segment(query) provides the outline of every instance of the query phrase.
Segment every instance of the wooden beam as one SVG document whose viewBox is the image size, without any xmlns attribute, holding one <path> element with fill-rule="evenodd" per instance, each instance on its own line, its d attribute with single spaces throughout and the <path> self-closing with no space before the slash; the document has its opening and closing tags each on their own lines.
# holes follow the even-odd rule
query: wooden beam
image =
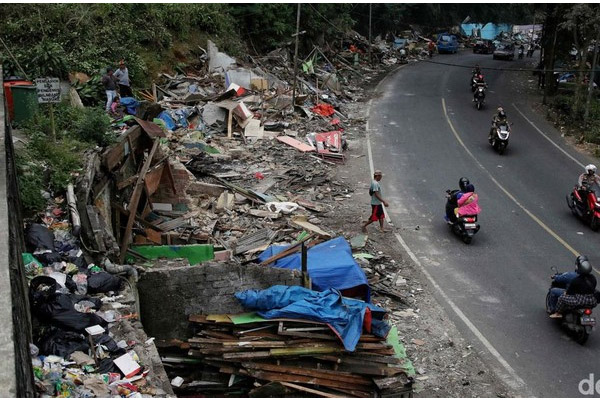
<svg viewBox="0 0 600 400">
<path fill-rule="evenodd" d="M 279 253 L 275 255 L 260 263 L 260 265 L 268 265 L 278 260 L 294 253 L 300 250 L 300 246 L 306 241 L 312 238 L 314 234 L 311 234 Z"/>
<path fill-rule="evenodd" d="M 233 114 L 233 110 L 229 110 L 228 113 L 227 132 L 227 136 L 230 140 L 232 137 L 232 126 Z"/>
<path fill-rule="evenodd" d="M 151 229 L 159 231 L 163 231 L 158 226 L 144 219 L 136 214 L 135 218 L 139 222 L 144 226 Z M 112 201 L 111 206 L 118 211 L 126 216 L 129 216 L 130 214 L 129 210 L 126 209 L 114 202 L 113 203 Z"/>
<path fill-rule="evenodd" d="M 295 384 L 287 382 L 279 382 L 281 385 L 304 392 L 316 395 L 327 398 L 339 398 L 343 397 L 314 389 Z"/>
<path fill-rule="evenodd" d="M 256 369 L 266 371 L 305 376 L 327 379 L 336 380 L 340 382 L 345 382 L 355 384 L 371 385 L 373 383 L 371 379 L 358 375 L 353 374 L 346 372 L 335 371 L 323 369 L 317 369 L 297 367 L 262 363 L 245 362 L 241 365 L 247 369 Z"/>
<path fill-rule="evenodd" d="M 120 254 L 120 263 L 122 264 L 125 259 L 127 249 L 131 239 L 131 233 L 137 212 L 137 208 L 142 192 L 144 179 L 147 172 L 150 167 L 153 158 L 159 146 L 159 140 L 155 139 L 148 156 L 148 157 L 144 163 L 140 172 L 133 192 L 128 205 L 128 209 L 130 212 L 121 245 Z"/>
</svg>

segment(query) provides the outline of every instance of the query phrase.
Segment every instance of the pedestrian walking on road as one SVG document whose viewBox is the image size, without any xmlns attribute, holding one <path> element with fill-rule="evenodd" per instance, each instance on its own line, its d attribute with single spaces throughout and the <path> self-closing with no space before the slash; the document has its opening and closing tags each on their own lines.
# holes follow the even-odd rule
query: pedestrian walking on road
<svg viewBox="0 0 600 400">
<path fill-rule="evenodd" d="M 384 201 L 382 190 L 379 182 L 381 181 L 382 177 L 382 173 L 380 170 L 376 170 L 374 174 L 374 178 L 370 186 L 369 193 L 371 197 L 371 214 L 368 220 L 362 225 L 362 230 L 365 234 L 367 231 L 367 226 L 373 222 L 379 221 L 380 227 L 381 232 L 385 232 L 384 225 L 384 220 L 385 216 L 383 206 L 388 207 L 389 205 L 385 199 Z"/>
<path fill-rule="evenodd" d="M 123 60 L 121 60 L 119 65 L 119 69 L 114 73 L 114 75 L 118 81 L 120 96 L 123 97 L 134 97 L 131 88 L 131 84 L 128 73 L 128 70 Z"/>
<path fill-rule="evenodd" d="M 101 81 L 104 87 L 107 96 L 107 100 L 105 108 L 106 112 L 110 112 L 110 108 L 114 100 L 117 96 L 117 81 L 114 75 L 114 71 L 112 67 L 108 67 L 106 74 L 102 77 Z"/>
</svg>

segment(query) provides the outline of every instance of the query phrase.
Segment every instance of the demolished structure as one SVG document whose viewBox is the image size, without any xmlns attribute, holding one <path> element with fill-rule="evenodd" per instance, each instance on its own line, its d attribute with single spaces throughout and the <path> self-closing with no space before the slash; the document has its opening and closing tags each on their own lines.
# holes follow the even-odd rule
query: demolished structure
<svg viewBox="0 0 600 400">
<path fill-rule="evenodd" d="M 292 104 L 288 53 L 279 49 L 244 66 L 220 51 L 209 41 L 202 68 L 172 76 L 164 74 L 152 90 L 140 92 L 145 101 L 128 104 L 127 115 L 112 125 L 120 134 L 116 143 L 106 149 L 89 152 L 75 186 L 65 198 L 51 199 L 45 216 L 27 229 L 29 253 L 24 254 L 33 313 L 41 325 L 32 350 L 37 388 L 43 395 L 69 397 L 212 395 L 264 396 L 297 394 L 315 396 L 405 396 L 411 392 L 413 370 L 386 310 L 371 303 L 372 291 L 400 299 L 404 296 L 396 290 L 397 278 L 361 269 L 373 255 L 351 253 L 365 247 L 366 237 L 344 238 L 321 226 L 323 216 L 335 213 L 337 205 L 351 198 L 351 190 L 335 179 L 335 165 L 346 162 L 347 141 L 365 122 L 344 111 L 344 106 L 363 97 L 363 89 L 355 82 L 376 71 L 354 61 L 360 45 L 335 55 L 316 47 L 304 62 L 296 104 Z M 395 64 L 393 44 L 379 43 L 377 53 L 382 64 Z M 274 303 L 261 300 L 285 292 L 289 301 Z M 356 313 L 334 311 L 343 303 Z M 314 312 L 299 311 L 308 303 Z"/>
</svg>

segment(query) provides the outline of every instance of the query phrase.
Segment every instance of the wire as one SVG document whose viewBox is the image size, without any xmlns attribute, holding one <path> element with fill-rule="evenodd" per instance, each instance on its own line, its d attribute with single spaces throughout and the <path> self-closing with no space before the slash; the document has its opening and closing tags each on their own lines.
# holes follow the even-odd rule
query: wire
<svg viewBox="0 0 600 400">
<path fill-rule="evenodd" d="M 486 67 L 480 67 L 481 70 L 507 71 L 522 72 L 585 72 L 590 72 L 590 70 L 559 69 L 547 70 L 535 68 L 534 69 L 524 68 L 508 68 Z M 434 61 L 426 59 L 423 59 L 422 62 L 426 62 L 434 64 L 444 65 L 462 68 L 467 68 L 472 69 L 474 65 L 466 65 L 458 64 L 443 62 Z"/>
</svg>

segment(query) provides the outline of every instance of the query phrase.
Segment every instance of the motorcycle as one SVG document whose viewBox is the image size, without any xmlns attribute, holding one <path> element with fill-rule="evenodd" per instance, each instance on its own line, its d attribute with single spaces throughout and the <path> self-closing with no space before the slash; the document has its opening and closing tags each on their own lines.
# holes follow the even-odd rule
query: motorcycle
<svg viewBox="0 0 600 400">
<path fill-rule="evenodd" d="M 503 122 L 493 126 L 491 134 L 489 138 L 489 142 L 496 151 L 501 155 L 503 154 L 508 144 L 511 131 L 508 122 Z"/>
<path fill-rule="evenodd" d="M 593 329 L 596 324 L 595 317 L 592 317 L 592 308 L 586 307 L 582 307 L 564 311 L 562 313 L 563 317 L 558 320 L 563 328 L 564 328 L 572 334 L 576 342 L 582 345 L 587 341 Z M 560 284 L 556 283 L 554 278 L 559 274 L 558 270 L 554 267 L 551 267 L 553 272 L 551 285 L 546 297 L 546 313 L 551 314 L 552 310 L 550 309 L 551 293 L 551 288 L 563 288 Z"/>
<path fill-rule="evenodd" d="M 593 231 L 597 231 L 600 227 L 600 204 L 594 190 L 592 189 L 590 185 L 584 184 L 583 187 L 583 191 L 587 192 L 587 198 L 583 199 L 576 185 L 572 192 L 567 197 L 567 203 L 573 214 L 588 224 Z"/>
<path fill-rule="evenodd" d="M 471 78 L 470 83 L 471 91 L 474 92 L 475 92 L 478 83 L 477 76 L 476 74 L 473 74 Z"/>
<path fill-rule="evenodd" d="M 472 240 L 474 235 L 479 231 L 480 227 L 477 223 L 477 215 L 466 215 L 457 217 L 456 222 L 447 221 L 453 233 L 460 237 L 462 241 L 466 244 L 470 244 Z M 448 199 L 459 191 L 458 190 L 446 190 L 447 198 Z"/>
<path fill-rule="evenodd" d="M 480 110 L 483 106 L 485 99 L 485 84 L 478 84 L 477 87 L 473 100 L 478 110 Z"/>
</svg>

